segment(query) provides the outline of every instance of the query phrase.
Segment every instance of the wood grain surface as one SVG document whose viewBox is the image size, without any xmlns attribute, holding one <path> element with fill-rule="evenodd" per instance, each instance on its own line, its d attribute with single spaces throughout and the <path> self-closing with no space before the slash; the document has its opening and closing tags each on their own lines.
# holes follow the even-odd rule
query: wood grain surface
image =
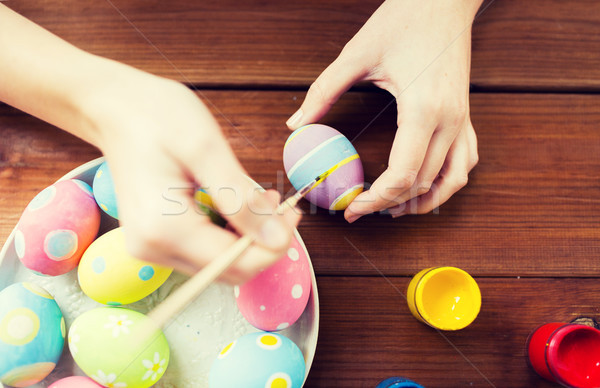
<svg viewBox="0 0 600 388">
<path fill-rule="evenodd" d="M 314 366 L 306 387 L 373 387 L 384 378 L 390 376 L 406 376 L 427 387 L 556 387 L 541 379 L 530 370 L 525 357 L 525 346 L 529 333 L 542 324 L 552 322 L 568 322 L 579 316 L 598 316 L 600 301 L 597 291 L 597 279 L 477 279 L 482 293 L 482 309 L 476 321 L 465 329 L 455 332 L 439 332 L 415 320 L 409 312 L 405 298 L 409 278 L 357 277 L 334 277 L 322 276 L 318 278 L 321 312 L 320 336 Z"/>
<path fill-rule="evenodd" d="M 345 44 L 359 29 L 381 2 L 377 0 L 358 1 L 352 0 L 322 1 L 318 0 L 204 1 L 170 0 L 138 0 L 20 1 L 8 0 L 6 4 L 60 36 L 88 51 L 128 63 L 148 71 L 204 87 L 266 86 L 273 87 L 306 87 L 337 56 Z M 472 84 L 481 89 L 541 90 L 600 90 L 600 2 L 593 0 L 564 1 L 560 0 L 530 0 L 525 3 L 517 0 L 486 1 L 473 27 Z"/>
<path fill-rule="evenodd" d="M 384 215 L 368 216 L 349 226 L 342 217 L 302 204 L 306 214 L 299 229 L 309 247 L 318 274 L 375 275 L 380 271 L 388 275 L 411 275 L 428 266 L 455 265 L 479 276 L 600 276 L 600 202 L 597 197 L 600 178 L 600 97 L 585 95 L 508 94 L 475 94 L 471 95 L 472 119 L 479 136 L 480 163 L 471 174 L 470 184 L 435 212 L 420 216 L 408 216 L 396 220 Z M 0 114 L 2 133 L 0 185 L 1 239 L 5 239 L 25 205 L 36 193 L 75 166 L 99 155 L 96 149 L 69 135 L 7 107 L 1 107 Z M 292 191 L 283 171 L 282 147 L 289 133 L 282 124 L 303 98 L 303 93 L 283 91 L 201 91 L 201 95 L 211 106 L 236 153 L 251 176 L 265 187 L 275 188 L 285 195 Z M 363 161 L 367 183 L 372 181 L 386 168 L 389 149 L 395 130 L 395 108 L 385 108 L 391 97 L 380 93 L 348 93 L 323 121 L 343 131 L 354 143 Z M 380 117 L 369 124 L 382 111 Z"/>
<path fill-rule="evenodd" d="M 349 226 L 340 216 L 302 204 L 305 215 L 299 227 L 315 268 L 320 294 L 321 322 L 317 353 L 306 387 L 373 387 L 382 379 L 396 375 L 409 377 L 428 387 L 552 387 L 527 366 L 524 349 L 528 334 L 542 324 L 553 321 L 567 322 L 581 315 L 600 318 L 600 195 L 600 2 L 593 0 L 566 1 L 556 0 L 486 0 L 473 30 L 471 117 L 478 136 L 480 161 L 470 175 L 470 184 L 432 214 L 392 219 L 383 215 L 368 216 Z M 217 118 L 232 147 L 252 178 L 287 195 L 292 190 L 283 171 L 282 150 L 288 132 L 283 122 L 299 107 L 309 83 L 333 60 L 381 1 L 259 0 L 255 1 L 61 0 L 27 1 L 8 0 L 5 4 L 82 48 L 194 86 Z M 0 104 L 0 245 L 5 242 L 28 202 L 42 189 L 72 169 L 101 155 L 95 147 L 10 107 Z M 474 274 L 484 297 L 479 318 L 464 331 L 440 333 L 418 322 L 410 315 L 404 296 L 410 277 L 422 268 L 451 264 Z M 367 183 L 372 181 L 386 168 L 390 145 L 395 134 L 395 104 L 390 94 L 362 86 L 344 95 L 322 122 L 338 128 L 353 141 L 363 161 Z"/>
</svg>

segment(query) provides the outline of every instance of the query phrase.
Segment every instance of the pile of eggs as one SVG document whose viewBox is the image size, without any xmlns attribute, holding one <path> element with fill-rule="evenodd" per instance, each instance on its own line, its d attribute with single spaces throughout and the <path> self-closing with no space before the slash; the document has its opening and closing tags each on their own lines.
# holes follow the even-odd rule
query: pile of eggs
<svg viewBox="0 0 600 388">
<path fill-rule="evenodd" d="M 85 182 L 75 179 L 62 180 L 41 191 L 26 208 L 14 231 L 14 244 L 16 255 L 25 267 L 40 276 L 57 276 L 76 269 L 81 290 L 89 297 L 104 306 L 87 311 L 77 317 L 67 329 L 61 310 L 51 294 L 38 285 L 26 282 L 13 284 L 0 291 L 0 382 L 15 387 L 26 387 L 45 379 L 59 361 L 66 338 L 72 358 L 87 376 L 74 376 L 53 382 L 50 388 L 121 387 L 145 388 L 156 384 L 168 367 L 170 356 L 169 346 L 163 332 L 144 314 L 122 307 L 145 298 L 159 288 L 171 275 L 172 269 L 137 259 L 126 252 L 123 228 L 118 227 L 98 236 L 103 213 L 118 220 L 117 202 L 111 175 L 107 165 L 103 162 L 97 170 L 91 187 Z M 260 332 L 248 334 L 234 340 L 217 355 L 210 371 L 210 388 L 235 386 L 256 387 L 281 387 L 302 386 L 305 374 L 305 363 L 302 353 L 293 341 L 274 331 L 287 328 L 296 322 L 306 308 L 311 290 L 311 276 L 309 259 L 301 242 L 294 239 L 285 257 L 247 283 L 233 288 L 240 313 Z M 199 189 L 195 196 L 198 207 L 217 224 L 224 225 L 207 193 Z M 242 375 L 241 383 L 234 379 Z"/>
</svg>

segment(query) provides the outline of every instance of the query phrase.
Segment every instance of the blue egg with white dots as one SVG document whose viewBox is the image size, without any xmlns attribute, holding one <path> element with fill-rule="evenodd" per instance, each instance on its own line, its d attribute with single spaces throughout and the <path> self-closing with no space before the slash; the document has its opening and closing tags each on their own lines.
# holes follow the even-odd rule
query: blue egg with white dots
<svg viewBox="0 0 600 388">
<path fill-rule="evenodd" d="M 113 179 L 107 163 L 103 162 L 96 171 L 93 181 L 92 188 L 94 197 L 98 205 L 102 210 L 113 218 L 118 219 L 117 199 Z"/>
<path fill-rule="evenodd" d="M 32 385 L 44 379 L 55 367 L 61 355 L 64 346 L 66 330 L 63 316 L 58 305 L 52 296 L 44 289 L 36 284 L 24 282 L 11 285 L 0 292 L 0 382 L 13 387 L 24 387 Z"/>
<path fill-rule="evenodd" d="M 302 352 L 294 342 L 281 334 L 268 332 L 258 332 L 245 335 L 225 346 L 217 356 L 211 367 L 209 378 L 209 388 L 233 387 L 256 388 L 284 388 L 301 387 L 305 377 L 305 362 Z"/>
</svg>

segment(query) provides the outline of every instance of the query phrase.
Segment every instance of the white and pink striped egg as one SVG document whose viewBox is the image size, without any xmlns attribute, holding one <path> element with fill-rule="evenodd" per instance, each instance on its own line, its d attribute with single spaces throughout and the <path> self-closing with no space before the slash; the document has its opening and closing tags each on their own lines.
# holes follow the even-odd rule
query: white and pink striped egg
<svg viewBox="0 0 600 388">
<path fill-rule="evenodd" d="M 305 310 L 311 291 L 311 273 L 310 266 L 306 252 L 301 243 L 294 237 L 286 255 L 269 268 L 261 272 L 255 277 L 241 286 L 236 286 L 234 290 L 239 310 L 249 323 L 260 330 L 269 331 L 276 331 L 285 329 L 295 323 Z"/>
</svg>

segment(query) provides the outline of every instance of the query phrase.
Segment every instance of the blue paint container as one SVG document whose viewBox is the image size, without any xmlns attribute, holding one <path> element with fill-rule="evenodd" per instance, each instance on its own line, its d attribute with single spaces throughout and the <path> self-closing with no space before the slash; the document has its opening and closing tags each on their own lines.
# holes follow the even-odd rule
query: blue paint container
<svg viewBox="0 0 600 388">
<path fill-rule="evenodd" d="M 424 388 L 423 386 L 409 379 L 401 377 L 390 377 L 380 382 L 375 388 Z"/>
</svg>

